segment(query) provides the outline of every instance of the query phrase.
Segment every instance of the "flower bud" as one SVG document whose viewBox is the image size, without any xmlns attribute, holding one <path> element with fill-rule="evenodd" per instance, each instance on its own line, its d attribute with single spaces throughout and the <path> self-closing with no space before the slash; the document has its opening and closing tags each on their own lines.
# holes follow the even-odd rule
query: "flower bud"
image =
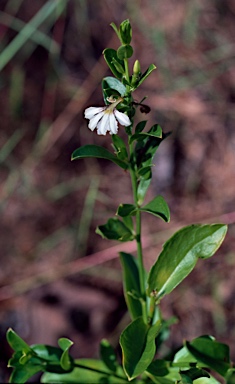
<svg viewBox="0 0 235 384">
<path fill-rule="evenodd" d="M 133 74 L 136 76 L 138 76 L 140 72 L 140 64 L 138 60 L 136 60 L 133 67 Z"/>
</svg>

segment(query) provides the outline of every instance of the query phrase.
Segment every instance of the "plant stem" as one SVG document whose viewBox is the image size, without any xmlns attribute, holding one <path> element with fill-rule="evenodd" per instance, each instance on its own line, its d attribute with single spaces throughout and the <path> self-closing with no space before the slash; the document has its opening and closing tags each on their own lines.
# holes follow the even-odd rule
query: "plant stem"
<svg viewBox="0 0 235 384">
<path fill-rule="evenodd" d="M 137 184 L 137 179 L 136 175 L 135 170 L 133 143 L 129 144 L 130 160 L 132 163 L 130 167 L 130 171 L 134 201 L 135 205 L 137 209 L 136 218 L 136 235 L 137 251 L 137 255 L 139 274 L 139 278 L 141 297 L 142 313 L 144 322 L 147 324 L 147 313 L 146 304 L 145 281 L 145 273 L 144 269 L 142 249 L 141 236 L 141 213 L 139 210 L 137 190 L 138 185 Z M 130 79 L 128 63 L 128 59 L 124 59 L 125 72 L 125 76 L 128 83 L 130 83 Z M 129 86 L 127 86 L 127 92 L 131 99 L 131 94 Z"/>
<path fill-rule="evenodd" d="M 109 376 L 113 376 L 119 379 L 120 380 L 127 382 L 127 379 L 123 377 L 122 377 L 117 374 L 113 372 L 109 372 L 94 368 L 78 363 L 75 362 L 74 366 L 78 368 L 86 369 L 90 371 L 102 374 Z"/>
<path fill-rule="evenodd" d="M 139 278 L 141 297 L 143 300 L 141 301 L 142 305 L 142 309 L 144 321 L 147 323 L 146 301 L 145 286 L 145 276 L 143 260 L 142 248 L 141 235 L 141 214 L 140 210 L 137 210 L 136 215 L 136 235 L 137 251 L 137 255 L 139 274 Z M 130 168 L 130 172 L 132 185 L 133 194 L 134 198 L 134 202 L 137 209 L 139 208 L 138 202 L 137 187 L 137 180 L 136 176 L 135 171 L 133 168 L 133 163 Z M 133 159 L 133 144 L 129 144 L 130 152 L 130 158 Z"/>
<path fill-rule="evenodd" d="M 128 59 L 124 59 L 125 74 L 127 82 L 129 83 L 130 81 L 129 71 L 128 64 Z"/>
</svg>

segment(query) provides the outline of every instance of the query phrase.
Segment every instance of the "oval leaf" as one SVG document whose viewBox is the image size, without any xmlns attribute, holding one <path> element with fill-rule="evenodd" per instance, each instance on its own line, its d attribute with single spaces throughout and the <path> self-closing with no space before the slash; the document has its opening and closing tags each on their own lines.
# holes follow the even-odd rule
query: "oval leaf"
<svg viewBox="0 0 235 384">
<path fill-rule="evenodd" d="M 130 58 L 133 54 L 133 50 L 132 46 L 127 44 L 128 45 L 123 45 L 118 48 L 117 53 L 117 57 L 121 60 L 122 60 Z"/>
<path fill-rule="evenodd" d="M 143 207 L 140 208 L 141 211 L 153 214 L 154 215 L 159 217 L 166 222 L 169 222 L 170 220 L 170 211 L 168 206 L 166 202 L 162 196 L 158 196 L 153 199 L 153 200 Z"/>
<path fill-rule="evenodd" d="M 147 121 L 146 119 L 145 121 L 143 121 L 139 122 L 136 126 L 135 131 L 136 134 L 142 132 L 146 125 Z"/>
<path fill-rule="evenodd" d="M 92 145 L 86 145 L 77 149 L 72 153 L 71 160 L 73 160 L 85 158 L 101 158 L 109 160 L 113 162 L 122 168 L 126 170 L 128 168 L 128 164 L 125 162 L 119 159 L 114 155 L 104 148 L 100 146 Z"/>
<path fill-rule="evenodd" d="M 136 213 L 136 207 L 132 204 L 120 204 L 117 211 L 117 214 L 122 217 L 130 216 L 134 216 Z"/>
<path fill-rule="evenodd" d="M 113 372 L 116 372 L 117 370 L 118 365 L 116 356 L 115 352 L 113 348 L 110 344 L 106 339 L 103 339 L 100 344 L 100 356 L 102 360 L 108 369 L 109 369 Z"/>
<path fill-rule="evenodd" d="M 132 29 L 129 20 L 127 19 L 128 20 L 124 20 L 120 25 L 119 33 L 120 33 L 121 40 L 123 44 L 130 44 L 132 37 Z"/>
<path fill-rule="evenodd" d="M 116 67 L 113 63 L 113 61 L 117 61 L 121 66 L 125 66 L 124 65 L 123 61 L 118 58 L 116 50 L 109 48 L 108 48 L 103 51 L 104 57 L 105 60 L 110 69 L 114 75 L 118 78 L 122 78 L 122 73 L 119 72 Z"/>
<path fill-rule="evenodd" d="M 127 306 L 132 319 L 133 320 L 138 317 L 142 316 L 142 308 L 140 300 L 141 296 L 139 272 L 137 264 L 136 259 L 133 255 L 126 253 L 120 251 L 120 260 L 122 265 L 123 275 L 123 284 L 124 294 Z"/>
<path fill-rule="evenodd" d="M 107 97 L 111 96 L 113 94 L 113 90 L 115 90 L 120 96 L 124 96 L 126 92 L 126 88 L 124 84 L 122 83 L 117 79 L 113 77 L 108 77 L 110 76 L 103 78 L 102 82 L 102 86 L 104 98 L 105 103 L 107 104 Z"/>
<path fill-rule="evenodd" d="M 14 351 L 19 351 L 30 352 L 31 350 L 31 349 L 27 343 L 19 336 L 18 335 L 12 328 L 8 329 L 6 336 L 9 344 Z"/>
<path fill-rule="evenodd" d="M 117 157 L 121 160 L 125 160 L 124 161 L 128 159 L 128 154 L 125 143 L 118 135 L 112 135 L 112 139 L 114 147 L 115 148 Z"/>
<path fill-rule="evenodd" d="M 227 230 L 227 226 L 222 224 L 215 224 L 213 225 L 194 225 L 186 227 L 177 232 L 165 243 L 162 251 L 158 259 L 151 269 L 149 274 L 148 283 L 148 293 L 150 296 L 152 291 L 157 299 L 171 292 L 192 270 L 196 264 L 198 258 L 207 258 L 212 256 L 221 244 L 225 236 Z"/>
<path fill-rule="evenodd" d="M 9 380 L 9 383 L 14 383 L 12 384 L 21 383 L 25 383 L 34 375 L 39 372 L 43 370 L 42 368 L 44 367 L 40 366 L 28 365 L 30 364 L 26 365 L 25 365 L 21 368 L 16 368 L 12 373 Z"/>
<path fill-rule="evenodd" d="M 142 317 L 139 317 L 130 324 L 127 327 L 122 333 L 120 337 L 120 344 L 122 349 L 123 357 L 123 364 L 124 370 L 129 380 L 133 379 L 144 372 L 151 363 L 155 353 L 156 347 L 155 343 L 155 339 L 160 330 L 161 326 L 160 321 L 152 326 L 150 326 L 144 323 Z M 133 345 L 134 347 L 134 354 L 133 351 Z"/>
<path fill-rule="evenodd" d="M 112 218 L 108 220 L 108 221 L 105 225 L 99 226 L 97 227 L 96 232 L 96 233 L 100 235 L 104 238 L 111 240 L 116 240 L 125 242 L 126 241 L 130 241 L 134 239 L 134 235 L 132 233 L 129 229 L 123 222 L 116 218 Z"/>
<path fill-rule="evenodd" d="M 198 360 L 202 363 L 211 368 L 223 376 L 225 376 L 227 372 L 231 367 L 230 360 L 229 347 L 225 344 L 220 343 L 208 337 L 199 337 L 190 342 L 185 343 L 186 347 L 191 354 Z"/>
</svg>

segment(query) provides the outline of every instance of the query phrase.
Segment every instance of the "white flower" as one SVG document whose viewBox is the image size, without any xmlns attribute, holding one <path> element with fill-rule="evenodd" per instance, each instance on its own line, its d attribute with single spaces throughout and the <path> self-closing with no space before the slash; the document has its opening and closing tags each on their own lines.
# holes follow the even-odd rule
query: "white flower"
<svg viewBox="0 0 235 384">
<path fill-rule="evenodd" d="M 97 127 L 97 135 L 104 135 L 108 132 L 111 134 L 117 134 L 118 130 L 118 123 L 124 126 L 128 126 L 131 125 L 131 121 L 127 115 L 117 110 L 116 106 L 124 99 L 120 98 L 117 100 L 113 100 L 113 98 L 109 98 L 108 100 L 112 104 L 102 107 L 90 107 L 86 109 L 84 114 L 86 119 L 90 119 L 88 126 L 89 129 L 93 131 Z"/>
</svg>

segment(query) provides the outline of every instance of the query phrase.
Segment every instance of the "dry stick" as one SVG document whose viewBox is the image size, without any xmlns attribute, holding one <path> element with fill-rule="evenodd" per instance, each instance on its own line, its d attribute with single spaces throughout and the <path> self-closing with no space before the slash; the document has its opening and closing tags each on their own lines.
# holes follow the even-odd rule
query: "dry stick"
<svg viewBox="0 0 235 384">
<path fill-rule="evenodd" d="M 115 246 L 69 263 L 61 265 L 55 268 L 54 266 L 49 269 L 47 265 L 47 270 L 36 273 L 32 270 L 30 274 L 31 276 L 0 288 L 0 302 L 3 301 L 8 300 L 25 293 L 36 287 L 52 283 L 57 280 L 77 273 L 104 263 L 105 262 L 112 260 L 118 257 L 120 252 L 136 252 L 136 247 L 134 243 L 129 243 L 127 244 L 119 244 Z M 185 222 L 184 225 L 177 224 L 170 229 L 158 232 L 157 242 L 153 240 L 157 237 L 154 235 L 150 235 L 143 238 L 143 249 L 146 249 L 154 245 L 159 245 L 175 232 L 185 225 Z M 220 216 L 203 220 L 202 223 L 215 222 L 219 222 L 227 224 L 231 224 L 235 223 L 235 211 Z M 38 269 L 38 265 L 34 268 Z"/>
</svg>

